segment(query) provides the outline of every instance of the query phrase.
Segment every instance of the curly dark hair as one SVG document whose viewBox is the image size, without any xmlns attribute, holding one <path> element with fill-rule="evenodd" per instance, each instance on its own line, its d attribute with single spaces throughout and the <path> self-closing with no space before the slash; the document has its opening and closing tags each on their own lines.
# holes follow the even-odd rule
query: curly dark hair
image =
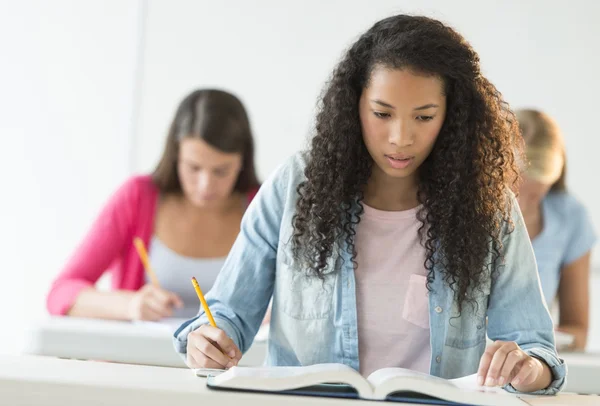
<svg viewBox="0 0 600 406">
<path fill-rule="evenodd" d="M 356 266 L 355 231 L 363 211 L 364 189 L 370 177 L 373 161 L 364 143 L 359 115 L 359 100 L 375 67 L 406 69 L 439 77 L 443 80 L 447 103 L 447 115 L 431 153 L 419 168 L 417 200 L 423 205 L 417 216 L 422 224 L 419 231 L 421 241 L 426 250 L 427 287 L 431 290 L 434 265 L 439 265 L 444 279 L 453 291 L 460 310 L 464 301 L 471 301 L 484 280 L 492 273 L 497 261 L 502 259 L 501 229 L 512 230 L 510 189 L 516 190 L 519 175 L 515 159 L 522 146 L 517 142 L 519 130 L 513 114 L 497 89 L 481 74 L 478 55 L 460 34 L 437 20 L 419 16 L 398 15 L 377 22 L 352 45 L 334 71 L 320 99 L 315 131 L 307 156 L 306 180 L 297 187 L 299 196 L 293 221 L 294 232 L 292 241 L 294 256 L 308 268 L 308 272 L 321 278 L 338 241 L 345 241 Z"/>
</svg>

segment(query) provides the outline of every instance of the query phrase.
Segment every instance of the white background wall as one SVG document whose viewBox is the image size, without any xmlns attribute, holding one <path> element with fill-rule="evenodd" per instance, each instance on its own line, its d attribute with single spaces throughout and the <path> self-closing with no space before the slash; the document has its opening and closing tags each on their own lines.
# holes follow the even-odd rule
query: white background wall
<svg viewBox="0 0 600 406">
<path fill-rule="evenodd" d="M 19 345 L 18 336 L 28 320 L 45 314 L 45 296 L 51 281 L 85 232 L 101 205 L 112 191 L 130 172 L 130 157 L 136 60 L 138 54 L 140 1 L 99 1 L 55 0 L 51 2 L 0 0 L 0 161 L 2 196 L 0 200 L 0 246 L 2 269 L 0 273 L 0 352 L 13 352 Z"/>
<path fill-rule="evenodd" d="M 594 120 L 600 83 L 595 74 L 600 71 L 599 26 L 592 20 L 600 14 L 600 3 L 590 0 L 556 4 L 543 0 L 490 2 L 468 1 L 332 1 L 246 1 L 210 2 L 206 0 L 158 1 L 154 0 L 20 1 L 0 0 L 0 161 L 4 189 L 0 217 L 4 272 L 0 272 L 0 314 L 13 331 L 19 331 L 26 320 L 44 313 L 44 296 L 49 284 L 88 227 L 95 214 L 113 189 L 130 173 L 152 170 L 162 150 L 167 127 L 181 98 L 194 87 L 213 86 L 229 89 L 239 95 L 248 107 L 257 140 L 258 170 L 263 179 L 286 157 L 303 146 L 311 127 L 317 95 L 342 51 L 377 19 L 398 12 L 423 13 L 446 21 L 461 31 L 479 52 L 485 74 L 499 87 L 513 107 L 537 106 L 556 117 L 567 137 L 570 187 L 590 209 L 594 221 L 600 231 L 600 194 L 592 187 L 600 162 L 595 156 L 600 144 Z M 600 302 L 594 298 L 592 348 L 600 351 Z M 13 335 L 1 330 L 0 353 L 18 345 Z M 600 294 L 600 279 L 597 275 L 593 291 Z M 600 250 L 595 251 L 594 263 L 600 267 Z"/>
</svg>

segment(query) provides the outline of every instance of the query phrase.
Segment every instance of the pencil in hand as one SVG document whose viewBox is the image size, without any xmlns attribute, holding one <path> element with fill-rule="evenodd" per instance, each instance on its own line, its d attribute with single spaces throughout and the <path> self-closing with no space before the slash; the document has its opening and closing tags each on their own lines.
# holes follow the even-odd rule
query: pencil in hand
<svg viewBox="0 0 600 406">
<path fill-rule="evenodd" d="M 239 360 L 240 359 L 236 359 L 236 353 L 240 351 L 231 347 L 229 352 L 224 351 L 223 341 L 219 340 L 213 342 L 209 340 L 210 343 L 215 346 L 218 350 L 222 352 L 224 356 L 228 358 L 229 360 L 226 365 L 221 361 L 216 358 L 213 359 L 218 363 L 225 365 L 225 369 L 227 369 L 238 364 Z M 211 327 L 218 328 L 207 303 L 205 299 L 201 289 L 195 277 L 192 277 L 192 283 L 195 289 L 195 290 L 209 321 Z M 234 345 L 233 347 L 237 348 L 230 338 L 227 338 L 227 341 Z M 208 336 L 204 336 L 203 339 L 206 340 Z"/>
<path fill-rule="evenodd" d="M 192 277 L 192 283 L 194 287 L 198 297 L 207 316 L 210 324 L 211 326 L 216 328 L 217 326 L 212 315 L 212 314 L 206 301 L 199 285 L 195 277 Z"/>
<path fill-rule="evenodd" d="M 144 267 L 145 271 L 150 279 L 152 284 L 157 287 L 160 287 L 160 284 L 156 275 L 152 269 L 150 264 L 149 259 L 143 240 L 138 237 L 134 237 L 134 245 L 136 249 Z"/>
</svg>

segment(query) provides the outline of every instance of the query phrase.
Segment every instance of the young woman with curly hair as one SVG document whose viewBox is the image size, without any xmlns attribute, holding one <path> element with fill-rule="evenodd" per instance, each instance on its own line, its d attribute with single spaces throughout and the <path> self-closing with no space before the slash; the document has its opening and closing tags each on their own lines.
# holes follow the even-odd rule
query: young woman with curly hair
<svg viewBox="0 0 600 406">
<path fill-rule="evenodd" d="M 480 383 L 525 392 L 555 394 L 565 383 L 565 365 L 556 355 L 551 318 L 543 301 L 532 248 L 512 191 L 519 176 L 515 160 L 518 125 L 496 88 L 481 74 L 478 56 L 462 36 L 441 22 L 423 17 L 400 15 L 379 21 L 351 46 L 334 72 L 323 94 L 310 149 L 289 159 L 262 188 L 244 218 L 240 234 L 208 299 L 218 328 L 210 327 L 204 314 L 183 324 L 175 334 L 175 345 L 191 367 L 229 368 L 236 363 L 251 344 L 273 294 L 273 303 L 267 365 L 306 365 L 331 362 L 344 363 L 366 374 L 383 367 L 403 367 L 450 379 L 478 372 Z M 486 332 L 495 342 L 486 349 Z"/>
</svg>

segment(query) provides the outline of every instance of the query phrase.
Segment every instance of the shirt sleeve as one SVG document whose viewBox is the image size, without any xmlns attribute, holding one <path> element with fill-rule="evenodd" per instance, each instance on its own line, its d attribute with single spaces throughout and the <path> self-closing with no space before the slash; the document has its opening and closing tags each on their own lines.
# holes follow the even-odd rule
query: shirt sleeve
<svg viewBox="0 0 600 406">
<path fill-rule="evenodd" d="M 548 387 L 531 393 L 537 395 L 552 395 L 557 393 L 564 387 L 566 378 L 566 366 L 563 360 L 558 357 L 555 346 L 552 320 L 543 298 L 533 251 L 529 238 L 518 204 L 512 199 L 512 217 L 514 228 L 510 231 L 506 231 L 502 239 L 504 256 L 497 270 L 497 276 L 492 279 L 492 287 L 488 307 L 488 335 L 491 340 L 515 341 L 524 352 L 545 362 L 552 372 L 552 381 Z M 505 389 L 515 393 L 515 389 L 508 384 Z"/>
<path fill-rule="evenodd" d="M 243 353 L 249 349 L 252 343 L 265 314 L 274 290 L 279 233 L 288 189 L 289 169 L 289 161 L 272 174 L 261 188 L 243 216 L 240 232 L 214 285 L 205 298 L 218 327 L 229 336 Z M 208 322 L 204 309 L 200 309 L 198 316 L 186 322 L 174 333 L 173 342 L 175 348 L 185 360 L 187 349 L 187 339 L 189 334 Z"/>
</svg>

